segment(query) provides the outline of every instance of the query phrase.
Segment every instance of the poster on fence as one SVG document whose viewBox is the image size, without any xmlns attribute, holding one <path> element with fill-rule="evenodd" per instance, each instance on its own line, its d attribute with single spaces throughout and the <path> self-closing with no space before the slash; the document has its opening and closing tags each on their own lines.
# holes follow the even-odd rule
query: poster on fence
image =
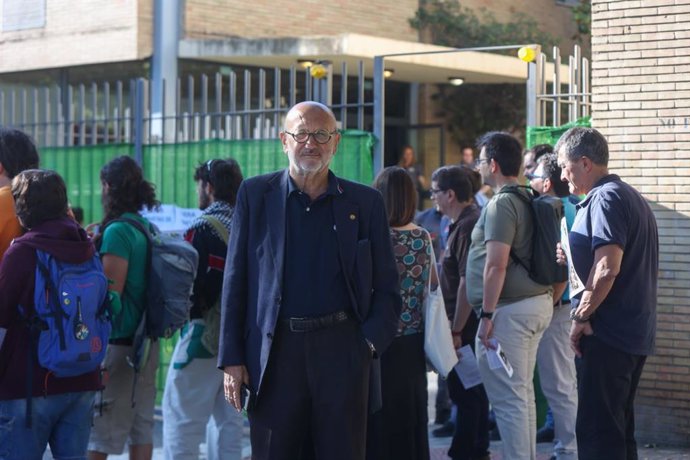
<svg viewBox="0 0 690 460">
<path fill-rule="evenodd" d="M 181 207 L 171 204 L 162 204 L 158 210 L 148 211 L 142 212 L 143 216 L 156 226 L 163 232 L 170 234 L 182 235 L 186 229 L 190 226 L 194 219 L 200 215 L 202 211 L 198 209 Z"/>
</svg>

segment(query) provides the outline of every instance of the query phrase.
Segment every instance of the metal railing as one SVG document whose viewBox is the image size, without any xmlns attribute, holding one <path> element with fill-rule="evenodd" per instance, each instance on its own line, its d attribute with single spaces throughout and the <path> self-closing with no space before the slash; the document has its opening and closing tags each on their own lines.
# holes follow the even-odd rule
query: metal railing
<svg viewBox="0 0 690 460">
<path fill-rule="evenodd" d="M 539 53 L 540 70 L 537 99 L 540 126 L 558 126 L 578 120 L 591 114 L 591 89 L 589 60 L 582 56 L 580 45 L 575 45 L 573 53 L 568 59 L 568 74 L 567 85 L 562 83 L 561 66 L 555 64 L 551 83 L 547 83 L 547 79 L 545 73 L 547 56 L 543 53 Z M 560 49 L 553 46 L 552 55 L 553 63 L 561 63 Z"/>
<path fill-rule="evenodd" d="M 193 76 L 178 79 L 174 85 L 164 81 L 162 101 L 166 101 L 165 92 L 174 91 L 174 107 L 163 106 L 160 113 L 154 113 L 151 108 L 153 86 L 151 80 L 142 78 L 120 81 L 60 86 L 26 87 L 0 89 L 0 125 L 15 127 L 29 133 L 40 147 L 128 143 L 138 146 L 150 144 L 189 142 L 211 139 L 256 139 L 277 138 L 286 113 L 292 105 L 303 100 L 319 100 L 330 106 L 335 113 L 340 129 L 368 129 L 373 112 L 373 96 L 366 100 L 367 77 L 364 72 L 364 66 L 361 61 L 351 76 L 346 62 L 339 66 L 340 74 L 334 75 L 332 63 L 321 63 L 328 71 L 323 79 L 312 78 L 309 69 L 250 69 L 222 74 Z"/>
</svg>

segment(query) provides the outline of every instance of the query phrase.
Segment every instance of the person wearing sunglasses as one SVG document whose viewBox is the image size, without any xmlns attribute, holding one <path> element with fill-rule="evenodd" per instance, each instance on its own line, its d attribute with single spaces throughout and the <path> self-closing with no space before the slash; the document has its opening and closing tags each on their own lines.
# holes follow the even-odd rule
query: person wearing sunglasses
<svg viewBox="0 0 690 460">
<path fill-rule="evenodd" d="M 218 366 L 225 371 L 225 397 L 239 411 L 243 406 L 242 393 L 255 403 L 247 410 L 251 431 L 252 457 L 258 460 L 286 460 L 305 457 L 320 460 L 364 460 L 368 412 L 380 408 L 381 401 L 368 396 L 381 394 L 369 388 L 380 383 L 377 355 L 385 350 L 396 335 L 401 307 L 397 270 L 390 240 L 388 221 L 381 194 L 374 189 L 336 177 L 329 168 L 341 139 L 332 110 L 320 103 L 309 101 L 297 104 L 288 112 L 280 139 L 290 164 L 286 170 L 246 179 L 239 188 L 230 236 L 221 305 L 222 315 Z"/>
</svg>

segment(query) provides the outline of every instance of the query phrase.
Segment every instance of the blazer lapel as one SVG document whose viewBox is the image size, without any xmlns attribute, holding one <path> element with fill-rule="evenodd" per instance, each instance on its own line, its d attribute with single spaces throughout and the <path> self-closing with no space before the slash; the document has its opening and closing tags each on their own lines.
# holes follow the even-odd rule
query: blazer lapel
<svg viewBox="0 0 690 460">
<path fill-rule="evenodd" d="M 276 177 L 272 182 L 272 188 L 264 194 L 266 213 L 266 218 L 268 229 L 271 254 L 276 268 L 277 274 L 280 279 L 280 286 L 282 286 L 283 265 L 285 245 L 286 202 L 287 198 L 287 188 L 288 172 L 286 169 L 283 174 Z"/>
<path fill-rule="evenodd" d="M 346 271 L 344 274 L 348 279 L 352 280 L 352 275 L 354 271 L 355 258 L 357 246 L 359 223 L 360 218 L 358 205 L 347 200 L 341 190 L 340 194 L 333 199 L 333 211 L 340 256 L 341 257 L 342 265 Z"/>
</svg>

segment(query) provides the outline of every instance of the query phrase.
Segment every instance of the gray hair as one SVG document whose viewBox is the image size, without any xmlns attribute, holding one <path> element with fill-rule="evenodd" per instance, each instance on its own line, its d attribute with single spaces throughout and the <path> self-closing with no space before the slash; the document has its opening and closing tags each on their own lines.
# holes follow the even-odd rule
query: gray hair
<svg viewBox="0 0 690 460">
<path fill-rule="evenodd" d="M 608 145 L 606 140 L 600 132 L 593 128 L 577 127 L 573 127 L 564 133 L 555 146 L 554 151 L 560 154 L 561 148 L 569 161 L 574 161 L 582 157 L 588 157 L 594 164 L 607 166 L 609 158 Z"/>
</svg>

